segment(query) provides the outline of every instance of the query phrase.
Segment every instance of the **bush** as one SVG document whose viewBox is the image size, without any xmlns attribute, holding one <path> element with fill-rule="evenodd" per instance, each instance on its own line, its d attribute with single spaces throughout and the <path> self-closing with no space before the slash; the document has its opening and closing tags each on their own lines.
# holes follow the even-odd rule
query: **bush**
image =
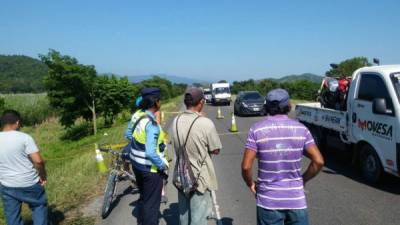
<svg viewBox="0 0 400 225">
<path fill-rule="evenodd" d="M 46 94 L 8 94 L 3 96 L 4 100 L 4 109 L 12 109 L 18 111 L 21 115 L 23 119 L 23 125 L 29 126 L 39 124 L 44 121 L 48 118 L 56 114 L 49 104 Z M 0 111 L 1 109 L 1 102 L 0 104 Z"/>
<path fill-rule="evenodd" d="M 66 130 L 65 134 L 61 137 L 61 140 L 70 140 L 75 141 L 87 136 L 93 132 L 93 128 L 91 124 L 87 122 L 83 122 L 83 123 L 78 124 L 66 129 Z"/>
</svg>

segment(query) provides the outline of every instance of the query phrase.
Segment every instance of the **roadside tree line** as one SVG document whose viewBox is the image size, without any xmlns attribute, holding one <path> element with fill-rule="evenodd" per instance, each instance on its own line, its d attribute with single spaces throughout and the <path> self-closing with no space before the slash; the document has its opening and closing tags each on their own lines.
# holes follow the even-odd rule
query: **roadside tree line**
<svg viewBox="0 0 400 225">
<path fill-rule="evenodd" d="M 266 95 L 268 91 L 277 88 L 282 88 L 287 90 L 291 96 L 291 98 L 297 99 L 308 100 L 312 101 L 316 99 L 317 90 L 318 90 L 321 84 L 306 80 L 300 80 L 289 82 L 285 82 L 281 83 L 271 79 L 267 79 L 257 80 L 250 79 L 243 81 L 237 81 L 233 82 L 232 89 L 232 93 L 236 94 L 240 91 L 245 91 L 254 90 L 259 91 L 262 95 Z"/>
<path fill-rule="evenodd" d="M 322 84 L 307 80 L 297 80 L 289 82 L 279 82 L 275 80 L 271 79 L 267 79 L 257 80 L 250 79 L 243 81 L 234 81 L 231 89 L 234 94 L 236 94 L 240 91 L 244 91 L 255 90 L 259 91 L 262 95 L 266 95 L 267 92 L 273 89 L 278 88 L 283 88 L 287 90 L 293 99 L 297 99 L 313 101 L 316 100 L 318 94 L 318 90 Z M 358 69 L 365 66 L 370 66 L 373 64 L 365 57 L 356 57 L 344 60 L 337 64 L 331 64 L 335 66 L 328 70 L 325 74 L 325 76 L 338 78 L 344 76 L 348 77 L 352 76 L 353 72 Z"/>
<path fill-rule="evenodd" d="M 82 118 L 93 125 L 93 133 L 96 134 L 97 130 L 97 117 L 100 116 L 104 118 L 105 126 L 111 126 L 115 120 L 116 116 L 124 110 L 135 110 L 135 100 L 138 95 L 141 88 L 151 86 L 161 88 L 162 100 L 166 100 L 181 95 L 186 89 L 186 84 L 173 84 L 168 80 L 158 77 L 143 81 L 139 83 L 130 83 L 127 77 L 118 77 L 114 75 L 99 75 L 94 66 L 80 64 L 76 58 L 67 55 L 63 55 L 54 50 L 50 50 L 47 55 L 40 55 L 41 60 L 48 66 L 49 70 L 44 82 L 50 104 L 59 114 L 61 123 L 64 127 L 68 128 L 72 127 L 77 119 Z"/>
</svg>

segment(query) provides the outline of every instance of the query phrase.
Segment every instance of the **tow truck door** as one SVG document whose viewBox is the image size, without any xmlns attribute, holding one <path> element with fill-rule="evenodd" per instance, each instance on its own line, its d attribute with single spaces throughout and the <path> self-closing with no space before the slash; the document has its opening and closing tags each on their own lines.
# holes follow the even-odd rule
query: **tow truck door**
<svg viewBox="0 0 400 225">
<path fill-rule="evenodd" d="M 396 119 L 393 105 L 393 101 L 391 97 L 387 86 L 382 75 L 375 73 L 361 73 L 358 77 L 357 90 L 354 97 L 354 101 L 351 107 L 352 111 L 350 117 L 352 126 L 352 135 L 355 141 L 365 141 L 372 145 L 379 157 L 386 171 L 388 170 L 393 171 L 397 170 L 395 166 L 396 162 Z M 386 101 L 387 109 L 391 109 L 392 113 L 384 114 L 385 115 L 373 113 L 373 100 L 376 98 L 384 98 Z"/>
</svg>

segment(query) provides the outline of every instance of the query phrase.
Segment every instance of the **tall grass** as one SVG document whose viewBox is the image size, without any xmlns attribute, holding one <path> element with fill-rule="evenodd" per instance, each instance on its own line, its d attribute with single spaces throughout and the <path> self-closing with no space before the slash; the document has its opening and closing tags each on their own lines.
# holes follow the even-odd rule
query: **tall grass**
<svg viewBox="0 0 400 225">
<path fill-rule="evenodd" d="M 59 139 L 64 135 L 65 130 L 58 122 L 56 118 L 47 120 L 40 125 L 24 127 L 23 131 L 33 136 L 46 163 L 46 168 L 48 175 L 48 182 L 46 186 L 46 190 L 48 197 L 51 219 L 54 224 L 65 223 L 65 221 L 70 221 L 67 217 L 80 215 L 80 210 L 84 204 L 95 196 L 101 195 L 104 188 L 106 176 L 98 173 L 96 166 L 94 147 L 94 143 L 105 144 L 114 144 L 127 143 L 123 134 L 127 125 L 127 116 L 120 115 L 120 117 L 112 127 L 100 129 L 96 136 L 88 136 L 76 141 L 64 140 Z M 181 101 L 182 97 L 177 97 L 163 104 L 162 110 L 167 111 L 174 111 Z M 1 201 L 0 202 L 0 224 L 5 224 Z M 30 213 L 25 206 L 23 212 L 24 219 L 29 221 Z M 166 114 L 166 120 L 170 118 L 173 114 Z M 109 156 L 105 155 L 106 159 Z"/>
<path fill-rule="evenodd" d="M 54 110 L 50 107 L 48 99 L 46 93 L 40 94 L 10 94 L 0 95 L 4 98 L 5 102 L 4 109 L 12 109 L 17 111 L 21 113 L 21 114 L 24 119 L 23 123 L 27 126 L 36 125 L 34 124 L 39 124 L 44 121 L 48 118 L 55 115 Z"/>
</svg>

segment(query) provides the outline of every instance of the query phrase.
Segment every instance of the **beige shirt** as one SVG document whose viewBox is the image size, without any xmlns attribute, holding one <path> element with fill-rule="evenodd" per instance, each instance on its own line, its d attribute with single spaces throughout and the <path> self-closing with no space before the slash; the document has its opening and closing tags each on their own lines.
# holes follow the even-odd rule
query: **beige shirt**
<svg viewBox="0 0 400 225">
<path fill-rule="evenodd" d="M 204 193 L 207 189 L 211 191 L 217 190 L 217 180 L 212 160 L 210 154 L 211 151 L 222 148 L 221 142 L 213 122 L 208 118 L 201 116 L 194 124 L 190 133 L 186 147 L 190 163 L 191 163 L 193 172 L 196 178 L 199 177 L 198 182 L 199 185 L 197 189 L 200 193 Z M 187 110 L 182 114 L 174 119 L 172 126 L 172 133 L 171 133 L 173 148 L 174 146 L 175 152 L 179 147 L 176 128 L 177 123 L 177 119 L 179 116 L 178 123 L 178 131 L 181 145 L 183 145 L 187 136 L 190 126 L 196 117 L 200 115 L 200 114 Z"/>
</svg>

